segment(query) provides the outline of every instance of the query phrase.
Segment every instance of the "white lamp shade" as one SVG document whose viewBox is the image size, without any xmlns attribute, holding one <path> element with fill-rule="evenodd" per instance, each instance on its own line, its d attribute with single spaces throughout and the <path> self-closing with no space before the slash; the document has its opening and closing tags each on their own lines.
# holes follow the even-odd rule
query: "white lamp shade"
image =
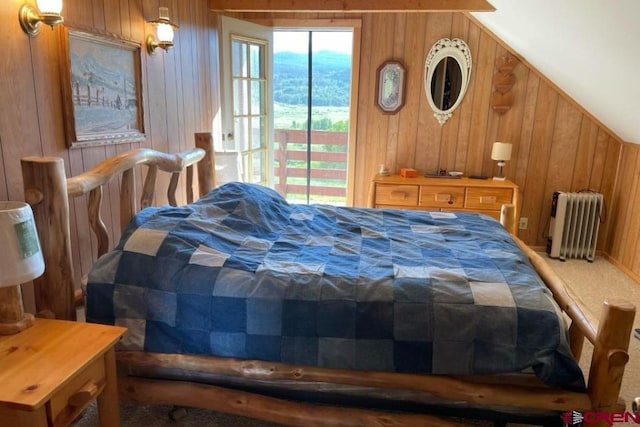
<svg viewBox="0 0 640 427">
<path fill-rule="evenodd" d="M 157 24 L 157 38 L 160 43 L 172 43 L 174 38 L 174 32 L 173 27 L 169 24 L 161 22 Z"/>
<path fill-rule="evenodd" d="M 37 0 L 37 6 L 40 12 L 44 14 L 55 14 L 60 15 L 63 7 L 62 0 Z"/>
<path fill-rule="evenodd" d="M 44 262 L 31 208 L 28 204 L 23 202 L 7 201 L 0 201 L 0 239 L 3 249 L 0 259 L 0 287 L 13 286 L 30 281 L 40 276 L 44 271 Z"/>
<path fill-rule="evenodd" d="M 499 142 L 495 142 L 493 145 L 491 155 L 491 159 L 501 161 L 507 161 L 511 159 L 512 147 L 512 143 Z"/>
</svg>

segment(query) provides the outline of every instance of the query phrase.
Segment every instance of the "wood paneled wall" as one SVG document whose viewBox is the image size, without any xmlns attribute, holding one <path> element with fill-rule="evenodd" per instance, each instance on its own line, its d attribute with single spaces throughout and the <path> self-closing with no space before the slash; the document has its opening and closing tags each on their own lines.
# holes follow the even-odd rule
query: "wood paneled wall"
<svg viewBox="0 0 640 427">
<path fill-rule="evenodd" d="M 159 49 L 155 56 L 147 55 L 143 45 L 142 71 L 146 141 L 142 143 L 112 145 L 78 149 L 67 149 L 65 142 L 59 66 L 59 43 L 61 27 L 52 30 L 45 26 L 38 37 L 30 38 L 20 28 L 17 17 L 19 7 L 26 0 L 3 0 L 0 4 L 0 34 L 6 50 L 0 63 L 0 106 L 0 200 L 24 200 L 19 159 L 24 156 L 43 155 L 63 157 L 69 176 L 86 170 L 105 158 L 133 148 L 148 147 L 170 152 L 177 152 L 193 146 L 194 132 L 210 130 L 217 99 L 212 98 L 211 64 L 217 64 L 217 59 L 211 57 L 210 45 L 217 42 L 206 0 L 65 0 L 63 11 L 66 26 L 106 32 L 143 44 L 146 37 L 154 28 L 145 22 L 157 18 L 159 6 L 168 6 L 171 18 L 181 26 L 175 37 L 175 47 L 167 53 Z M 87 273 L 96 251 L 93 237 L 89 231 L 85 201 L 78 199 L 70 202 L 72 221 L 72 245 L 76 276 Z M 119 238 L 119 211 L 109 206 L 118 200 L 118 182 L 113 182 L 105 189 L 101 214 L 109 229 L 113 231 L 112 240 Z"/>
<path fill-rule="evenodd" d="M 496 141 L 507 141 L 513 144 L 512 160 L 505 166 L 505 175 L 519 185 L 522 197 L 521 216 L 528 218 L 528 229 L 519 231 L 520 237 L 530 245 L 542 246 L 546 244 L 551 198 L 554 191 L 598 190 L 604 194 L 607 204 L 611 204 L 621 142 L 535 70 L 519 59 L 514 71 L 516 82 L 512 90 L 515 101 L 510 110 L 501 116 L 490 109 L 490 100 L 496 59 L 508 53 L 506 48 L 492 35 L 462 13 L 377 13 L 373 14 L 290 14 L 288 18 L 308 19 L 361 17 L 362 21 L 362 39 L 360 61 L 355 171 L 355 206 L 366 206 L 369 183 L 381 164 L 386 164 L 393 173 L 403 167 L 413 167 L 424 173 L 434 173 L 440 169 L 463 171 L 467 175 L 497 175 L 497 164 L 490 159 L 491 144 Z M 423 83 L 424 60 L 434 42 L 443 37 L 463 39 L 469 44 L 473 63 L 470 85 L 462 104 L 444 126 L 440 126 L 433 116 L 425 95 Z M 407 68 L 406 105 L 395 115 L 382 114 L 375 104 L 376 71 L 382 62 L 391 59 L 400 60 Z M 244 19 L 267 20 L 277 16 L 268 14 L 243 14 Z M 603 249 L 610 222 L 603 227 L 599 247 Z"/>
<path fill-rule="evenodd" d="M 618 181 L 614 195 L 614 201 L 609 214 L 609 220 L 612 225 L 612 231 L 609 236 L 605 250 L 611 260 L 633 277 L 640 282 L 640 145 L 634 144 L 624 144 L 622 148 L 621 159 L 618 169 Z"/>
<path fill-rule="evenodd" d="M 628 271 L 640 273 L 639 219 L 640 189 L 638 178 L 640 167 L 640 146 L 623 144 L 542 76 L 522 61 L 515 69 L 514 106 L 502 116 L 489 109 L 495 60 L 508 51 L 503 45 L 466 15 L 458 13 L 418 14 L 280 14 L 277 18 L 361 18 L 362 24 L 359 95 L 354 101 L 358 108 L 355 164 L 355 205 L 364 206 L 370 180 L 382 162 L 395 172 L 401 167 L 414 167 L 427 174 L 442 168 L 473 174 L 494 175 L 495 163 L 489 158 L 493 141 L 508 141 L 514 144 L 513 158 L 504 169 L 507 177 L 519 184 L 522 194 L 521 216 L 529 218 L 529 230 L 520 230 L 520 237 L 531 245 L 544 246 L 552 192 L 558 190 L 594 189 L 603 192 L 611 215 L 602 230 L 599 246 Z M 69 175 L 84 171 L 110 155 L 140 146 L 175 152 L 192 146 L 194 131 L 212 131 L 212 121 L 217 113 L 219 94 L 216 19 L 207 9 L 206 0 L 65 0 L 64 13 L 67 25 L 94 28 L 142 43 L 151 28 L 145 21 L 156 17 L 158 6 L 169 6 L 171 16 L 180 26 L 172 52 L 142 57 L 146 141 L 142 143 L 67 150 L 65 143 L 60 86 L 58 45 L 59 31 L 45 28 L 37 38 L 28 38 L 20 29 L 16 13 L 24 0 L 0 1 L 0 36 L 6 43 L 0 67 L 0 200 L 23 200 L 19 157 L 31 155 L 49 155 L 63 157 Z M 470 45 L 473 58 L 471 85 L 461 106 L 444 126 L 439 126 L 428 107 L 422 83 L 424 59 L 434 41 L 443 37 L 461 37 Z M 375 106 L 375 70 L 386 59 L 402 60 L 407 69 L 406 105 L 397 115 L 384 115 Z M 77 276 L 86 273 L 95 250 L 81 200 L 71 203 L 73 250 Z M 118 238 L 118 212 L 106 202 L 101 214 Z M 117 183 L 113 183 L 105 193 L 105 200 L 117 200 Z M 274 18 L 267 14 L 235 15 L 249 19 Z M 614 189 L 620 156 L 619 183 Z"/>
</svg>

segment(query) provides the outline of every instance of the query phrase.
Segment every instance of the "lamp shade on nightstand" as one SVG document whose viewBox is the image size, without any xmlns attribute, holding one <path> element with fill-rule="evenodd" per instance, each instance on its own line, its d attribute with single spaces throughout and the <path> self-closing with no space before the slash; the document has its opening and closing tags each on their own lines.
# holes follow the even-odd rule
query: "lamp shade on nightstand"
<svg viewBox="0 0 640 427">
<path fill-rule="evenodd" d="M 28 204 L 22 202 L 8 201 L 0 201 L 0 242 L 3 242 L 3 250 L 0 256 L 0 287 L 13 286 L 30 281 L 40 276 L 44 271 L 44 263 L 31 208 Z"/>
<path fill-rule="evenodd" d="M 512 144 L 505 142 L 494 142 L 493 147 L 492 145 L 491 159 L 498 161 L 499 172 L 499 176 L 492 178 L 495 180 L 505 180 L 503 173 L 503 167 L 505 166 L 505 162 L 511 159 L 512 149 Z"/>
<path fill-rule="evenodd" d="M 20 284 L 31 281 L 44 273 L 44 262 L 36 230 L 31 208 L 27 203 L 10 201 L 0 201 L 0 240 L 2 247 L 2 253 L 0 253 L 0 335 L 15 334 L 33 325 L 34 319 L 33 315 L 24 313 Z"/>
<path fill-rule="evenodd" d="M 500 142 L 495 142 L 492 147 L 491 158 L 492 160 L 503 161 L 507 161 L 511 159 L 512 147 L 512 143 Z"/>
</svg>

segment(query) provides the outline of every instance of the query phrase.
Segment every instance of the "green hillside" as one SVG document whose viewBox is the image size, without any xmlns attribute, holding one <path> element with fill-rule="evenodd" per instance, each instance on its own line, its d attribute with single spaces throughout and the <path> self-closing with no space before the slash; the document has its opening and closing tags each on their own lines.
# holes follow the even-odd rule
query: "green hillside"
<svg viewBox="0 0 640 427">
<path fill-rule="evenodd" d="M 344 107 L 348 106 L 349 98 L 351 56 L 330 51 L 313 52 L 313 60 L 312 64 L 313 76 L 312 106 L 321 106 Z M 303 53 L 279 52 L 274 54 L 274 102 L 291 105 L 306 105 L 308 94 L 308 55 Z"/>
</svg>

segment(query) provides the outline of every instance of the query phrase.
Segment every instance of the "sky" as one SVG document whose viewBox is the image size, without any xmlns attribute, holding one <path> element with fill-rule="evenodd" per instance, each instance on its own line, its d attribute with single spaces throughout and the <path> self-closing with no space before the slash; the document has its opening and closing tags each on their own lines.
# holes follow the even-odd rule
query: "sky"
<svg viewBox="0 0 640 427">
<path fill-rule="evenodd" d="M 325 50 L 349 54 L 352 52 L 352 31 L 313 31 L 313 46 L 312 50 L 315 52 Z M 284 51 L 299 53 L 304 53 L 308 51 L 308 31 L 274 31 L 274 53 Z"/>
</svg>

